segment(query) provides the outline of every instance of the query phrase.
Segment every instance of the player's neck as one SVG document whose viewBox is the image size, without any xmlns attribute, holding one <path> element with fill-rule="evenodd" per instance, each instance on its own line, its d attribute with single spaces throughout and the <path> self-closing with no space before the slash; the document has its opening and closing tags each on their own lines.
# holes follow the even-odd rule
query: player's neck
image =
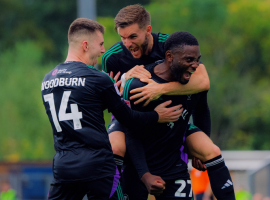
<svg viewBox="0 0 270 200">
<path fill-rule="evenodd" d="M 148 41 L 148 49 L 146 55 L 149 55 L 152 50 L 154 41 L 152 34 L 150 34 Z"/>
<path fill-rule="evenodd" d="M 84 59 L 84 57 L 77 54 L 71 51 L 69 51 L 66 59 L 65 62 L 76 61 L 84 63 L 88 65 L 89 63 L 88 64 L 87 59 Z"/>
<path fill-rule="evenodd" d="M 174 81 L 174 78 L 172 74 L 171 75 L 171 71 L 169 66 L 166 62 L 162 62 L 164 63 L 161 63 L 155 66 L 154 69 L 154 73 L 161 78 L 167 81 Z"/>
</svg>

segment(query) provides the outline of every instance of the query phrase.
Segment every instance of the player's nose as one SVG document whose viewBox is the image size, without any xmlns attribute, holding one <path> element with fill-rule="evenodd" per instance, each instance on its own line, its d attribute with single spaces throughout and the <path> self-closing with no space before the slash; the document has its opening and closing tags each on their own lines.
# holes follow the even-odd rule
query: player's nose
<svg viewBox="0 0 270 200">
<path fill-rule="evenodd" d="M 105 48 L 103 44 L 101 48 L 101 53 L 104 53 L 105 52 Z"/>
<path fill-rule="evenodd" d="M 196 69 L 199 65 L 199 61 L 194 61 L 192 64 L 192 68 Z"/>
<path fill-rule="evenodd" d="M 129 39 L 125 39 L 124 44 L 127 48 L 131 47 L 132 43 Z"/>
</svg>

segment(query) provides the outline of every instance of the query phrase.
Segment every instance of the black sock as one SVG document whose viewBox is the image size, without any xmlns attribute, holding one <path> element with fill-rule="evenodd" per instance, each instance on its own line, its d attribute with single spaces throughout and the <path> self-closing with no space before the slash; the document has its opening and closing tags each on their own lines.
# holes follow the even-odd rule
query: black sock
<svg viewBox="0 0 270 200">
<path fill-rule="evenodd" d="M 229 171 L 225 164 L 224 159 L 221 155 L 216 157 L 205 162 L 205 164 L 207 168 L 208 174 L 210 181 L 211 186 L 213 193 L 217 199 L 218 200 L 235 200 L 234 188 L 233 185 L 231 177 L 229 173 Z"/>
<path fill-rule="evenodd" d="M 113 154 L 115 162 L 117 166 L 118 172 L 119 170 L 119 174 L 121 177 L 121 173 L 123 162 L 124 157 L 114 154 Z"/>
</svg>

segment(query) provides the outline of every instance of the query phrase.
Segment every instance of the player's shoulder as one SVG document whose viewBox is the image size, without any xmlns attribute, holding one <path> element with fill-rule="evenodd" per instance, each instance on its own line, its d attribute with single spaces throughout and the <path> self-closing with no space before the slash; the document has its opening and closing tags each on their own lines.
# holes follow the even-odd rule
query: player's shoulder
<svg viewBox="0 0 270 200">
<path fill-rule="evenodd" d="M 109 84 L 110 85 L 115 83 L 114 79 L 109 76 L 108 74 L 103 71 L 101 72 L 102 71 L 98 71 L 98 75 L 100 79 L 100 80 L 102 83 L 103 84 L 107 84 L 108 85 Z"/>
<path fill-rule="evenodd" d="M 79 76 L 90 77 L 92 78 L 95 83 L 95 81 L 99 83 L 106 84 L 104 85 L 114 83 L 114 80 L 107 74 L 98 70 L 91 65 L 88 65 L 84 63 L 80 62 L 72 62 L 71 64 L 70 62 L 70 66 L 68 69 L 73 73 Z"/>
<path fill-rule="evenodd" d="M 120 41 L 115 44 L 103 54 L 102 59 L 102 67 L 103 71 L 107 72 L 108 63 L 116 63 L 118 59 L 125 55 L 124 47 L 121 41 Z"/>
<path fill-rule="evenodd" d="M 151 73 L 152 70 L 153 72 L 153 68 L 157 65 L 165 61 L 164 60 L 163 58 L 162 60 L 158 60 L 150 64 L 145 65 L 145 69 L 149 71 Z"/>
<path fill-rule="evenodd" d="M 169 34 L 157 33 L 152 33 L 152 34 L 154 38 L 154 40 L 157 45 L 155 45 L 155 47 L 154 51 L 160 52 L 163 56 L 164 50 L 164 45 L 166 41 L 169 36 Z"/>
<path fill-rule="evenodd" d="M 127 100 L 128 98 L 129 100 L 130 92 L 131 90 L 137 88 L 145 86 L 148 83 L 141 82 L 140 79 L 136 78 L 132 78 L 128 80 L 125 85 L 123 91 L 123 98 Z"/>
<path fill-rule="evenodd" d="M 169 36 L 169 34 L 157 33 L 158 38 L 158 42 L 161 43 L 165 43 L 166 41 Z"/>
</svg>

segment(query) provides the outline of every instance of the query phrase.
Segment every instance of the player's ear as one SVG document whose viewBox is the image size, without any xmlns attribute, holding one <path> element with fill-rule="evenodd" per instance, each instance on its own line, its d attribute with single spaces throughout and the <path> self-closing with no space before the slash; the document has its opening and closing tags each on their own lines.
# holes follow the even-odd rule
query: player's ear
<svg viewBox="0 0 270 200">
<path fill-rule="evenodd" d="M 82 43 L 82 47 L 84 51 L 88 51 L 89 50 L 89 46 L 87 41 L 85 39 Z"/>
<path fill-rule="evenodd" d="M 146 29 L 147 35 L 148 37 L 151 33 L 151 25 L 147 25 Z"/>
<path fill-rule="evenodd" d="M 167 50 L 165 54 L 165 59 L 170 62 L 172 62 L 173 58 L 173 54 L 172 54 L 171 50 Z"/>
</svg>

